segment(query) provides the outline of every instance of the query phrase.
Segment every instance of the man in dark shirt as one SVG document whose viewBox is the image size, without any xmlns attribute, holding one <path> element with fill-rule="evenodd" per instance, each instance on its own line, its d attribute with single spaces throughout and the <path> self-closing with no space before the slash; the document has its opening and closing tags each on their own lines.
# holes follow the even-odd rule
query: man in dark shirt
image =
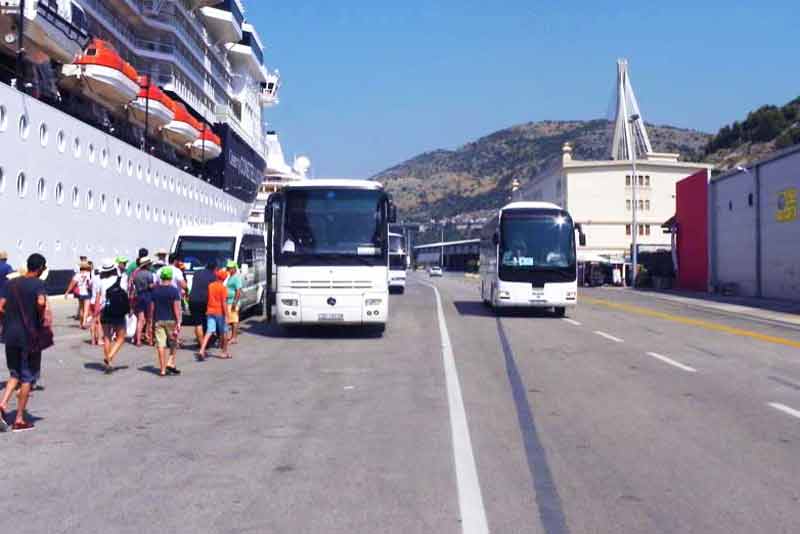
<svg viewBox="0 0 800 534">
<path fill-rule="evenodd" d="M 172 285 L 173 273 L 172 267 L 163 267 L 160 272 L 160 283 L 151 292 L 151 301 L 149 311 L 150 320 L 153 325 L 160 368 L 160 375 L 164 377 L 167 373 L 177 375 L 181 373 L 176 366 L 176 354 L 178 337 L 180 332 L 182 312 L 180 305 L 181 298 L 179 290 Z M 168 360 L 166 356 L 167 347 L 170 351 Z"/>
<path fill-rule="evenodd" d="M 13 268 L 7 263 L 7 253 L 4 251 L 0 251 L 0 298 L 4 297 L 4 290 L 7 280 L 8 275 L 13 272 Z M 0 343 L 3 338 L 3 333 L 2 324 L 0 324 Z"/>
<path fill-rule="evenodd" d="M 195 334 L 199 348 L 202 344 L 204 335 L 207 321 L 206 312 L 208 297 L 208 288 L 210 284 L 216 281 L 216 276 L 217 264 L 212 259 L 204 269 L 194 274 L 192 281 L 189 297 L 189 306 L 192 322 L 195 328 Z"/>
<path fill-rule="evenodd" d="M 5 338 L 7 363 L 10 375 L 0 402 L 0 431 L 4 431 L 9 427 L 5 417 L 9 401 L 15 390 L 19 385 L 16 417 L 12 428 L 15 432 L 33 429 L 33 425 L 25 421 L 24 416 L 31 388 L 39 379 L 41 364 L 41 352 L 31 352 L 29 347 L 31 342 L 29 330 L 42 323 L 49 324 L 51 320 L 47 304 L 45 285 L 39 278 L 46 268 L 46 260 L 41 254 L 32 254 L 27 261 L 27 274 L 23 277 L 7 282 L 4 295 L 0 299 L 0 315 L 3 319 Z"/>
</svg>

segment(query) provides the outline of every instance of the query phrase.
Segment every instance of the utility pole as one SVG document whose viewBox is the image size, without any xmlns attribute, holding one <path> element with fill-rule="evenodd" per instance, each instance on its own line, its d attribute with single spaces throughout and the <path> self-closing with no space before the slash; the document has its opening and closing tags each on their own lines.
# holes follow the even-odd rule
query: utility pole
<svg viewBox="0 0 800 534">
<path fill-rule="evenodd" d="M 633 271 L 632 276 L 632 286 L 636 287 L 637 283 L 638 265 L 638 218 L 637 214 L 638 210 L 638 181 L 636 165 L 636 145 L 635 130 L 633 130 L 630 146 L 630 153 L 632 172 L 632 180 L 631 184 L 632 188 L 632 267 Z M 632 128 L 639 118 L 639 114 L 633 114 L 629 120 Z"/>
<path fill-rule="evenodd" d="M 17 46 L 16 61 L 17 89 L 24 92 L 24 57 L 25 53 L 24 42 L 24 27 L 25 15 L 24 13 L 26 4 L 24 0 L 20 0 L 19 11 L 19 19 L 17 31 Z"/>
<path fill-rule="evenodd" d="M 444 263 L 445 245 L 444 247 L 445 237 L 444 225 L 443 223 L 441 230 L 441 243 L 442 243 L 441 247 L 440 262 L 440 268 L 441 266 L 444 270 Z"/>
<path fill-rule="evenodd" d="M 145 110 L 144 143 L 143 149 L 146 154 L 149 154 L 147 143 L 148 139 L 149 121 L 149 108 L 151 81 L 151 76 L 146 74 L 145 101 Z"/>
</svg>

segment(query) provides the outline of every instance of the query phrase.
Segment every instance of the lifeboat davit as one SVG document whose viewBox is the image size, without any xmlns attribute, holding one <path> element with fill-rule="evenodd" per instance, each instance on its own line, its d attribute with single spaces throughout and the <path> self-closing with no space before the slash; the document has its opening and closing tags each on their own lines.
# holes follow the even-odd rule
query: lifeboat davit
<svg viewBox="0 0 800 534">
<path fill-rule="evenodd" d="M 77 57 L 75 61 L 62 67 L 62 78 L 59 83 L 63 88 L 80 92 L 87 97 L 111 108 L 122 107 L 136 98 L 140 90 L 137 71 L 128 63 L 122 59 L 111 44 L 99 39 L 93 39 L 83 53 Z"/>
<path fill-rule="evenodd" d="M 128 104 L 128 108 L 133 121 L 143 126 L 146 124 L 151 131 L 155 131 L 168 124 L 175 118 L 176 112 L 176 103 L 170 98 L 157 86 L 150 83 L 148 76 L 139 76 L 138 81 L 140 89 L 138 97 Z"/>
<path fill-rule="evenodd" d="M 206 161 L 214 159 L 220 156 L 222 152 L 222 145 L 220 137 L 215 134 L 211 130 L 207 125 L 201 132 L 200 137 L 191 143 L 190 148 L 191 158 L 197 161 Z"/>
<path fill-rule="evenodd" d="M 186 146 L 199 138 L 202 128 L 200 122 L 191 115 L 182 103 L 176 102 L 174 118 L 162 128 L 162 135 L 167 142 L 179 149 L 185 150 Z"/>
</svg>

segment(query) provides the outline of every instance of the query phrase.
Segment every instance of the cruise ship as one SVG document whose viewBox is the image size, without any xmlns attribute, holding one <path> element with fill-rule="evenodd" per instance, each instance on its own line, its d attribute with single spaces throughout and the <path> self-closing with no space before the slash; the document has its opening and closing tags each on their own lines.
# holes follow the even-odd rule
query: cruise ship
<svg viewBox="0 0 800 534">
<path fill-rule="evenodd" d="M 304 178 L 310 162 L 300 157 L 292 167 L 285 163 L 277 134 L 265 128 L 264 111 L 278 103 L 279 73 L 264 66 L 264 44 L 256 28 L 247 21 L 245 7 L 240 0 L 0 0 L 0 207 L 0 248 L 8 251 L 12 264 L 21 264 L 29 253 L 42 252 L 47 258 L 55 285 L 71 274 L 80 255 L 96 260 L 119 255 L 134 256 L 139 247 L 154 249 L 168 246 L 176 230 L 183 226 L 228 221 L 257 221 L 269 192 L 282 182 Z"/>
</svg>

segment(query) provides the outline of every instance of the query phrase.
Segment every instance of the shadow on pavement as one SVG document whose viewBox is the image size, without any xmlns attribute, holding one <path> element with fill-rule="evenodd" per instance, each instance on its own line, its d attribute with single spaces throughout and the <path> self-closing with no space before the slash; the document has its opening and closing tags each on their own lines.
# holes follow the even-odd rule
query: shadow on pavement
<svg viewBox="0 0 800 534">
<path fill-rule="evenodd" d="M 255 335 L 272 338 L 284 338 L 337 339 L 366 339 L 379 338 L 383 337 L 383 331 L 376 327 L 342 326 L 302 326 L 282 327 L 275 322 L 271 323 L 259 322 L 240 326 L 240 332 Z"/>
<path fill-rule="evenodd" d="M 514 317 L 537 318 L 558 318 L 550 308 L 514 308 L 500 309 L 496 311 L 489 308 L 479 301 L 454 301 L 453 304 L 460 315 L 465 316 L 488 317 Z"/>
<path fill-rule="evenodd" d="M 160 369 L 152 365 L 146 365 L 138 368 L 139 371 L 148 373 L 160 376 Z"/>
</svg>

